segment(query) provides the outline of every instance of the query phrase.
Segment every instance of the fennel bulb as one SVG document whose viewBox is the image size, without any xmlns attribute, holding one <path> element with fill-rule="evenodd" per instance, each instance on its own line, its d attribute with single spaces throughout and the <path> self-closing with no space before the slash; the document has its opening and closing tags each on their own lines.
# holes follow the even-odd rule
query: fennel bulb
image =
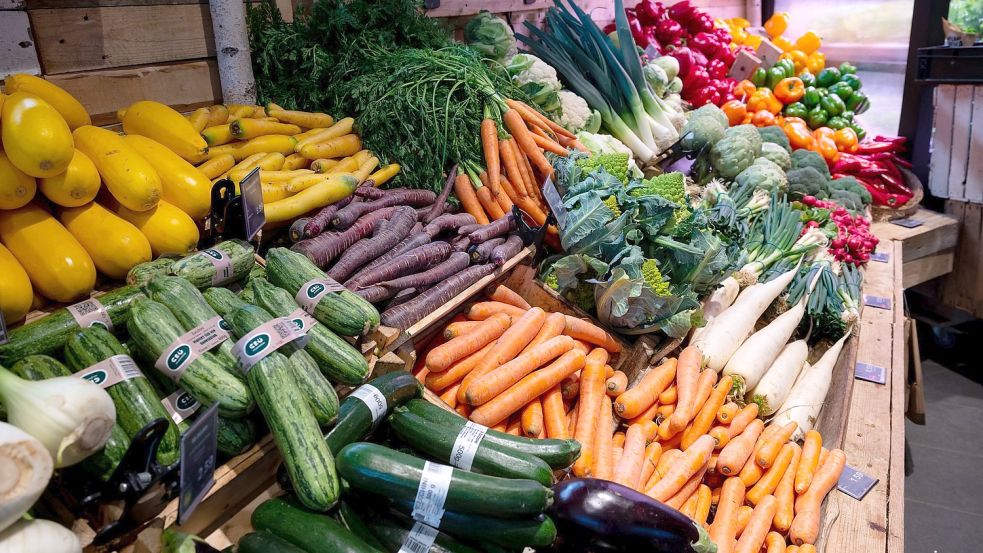
<svg viewBox="0 0 983 553">
<path fill-rule="evenodd" d="M 33 552 L 56 553 L 82 553 L 81 545 L 76 535 L 70 530 L 52 521 L 39 519 L 21 520 L 0 533 L 0 553 L 18 553 Z"/>
<path fill-rule="evenodd" d="M 53 462 L 51 456 L 42 444 L 35 438 L 13 425 L 0 422 L 0 530 L 7 528 L 18 520 L 34 504 L 45 488 L 53 473 Z"/>
</svg>

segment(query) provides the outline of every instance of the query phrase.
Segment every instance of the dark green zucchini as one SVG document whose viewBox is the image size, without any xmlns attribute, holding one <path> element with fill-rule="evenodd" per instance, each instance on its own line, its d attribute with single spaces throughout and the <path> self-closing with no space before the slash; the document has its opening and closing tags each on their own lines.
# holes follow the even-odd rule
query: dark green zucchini
<svg viewBox="0 0 983 553">
<path fill-rule="evenodd" d="M 29 355 L 39 354 L 56 355 L 60 354 L 69 336 L 80 328 L 71 313 L 66 308 L 61 308 L 42 318 L 9 331 L 9 342 L 0 346 L 0 364 L 8 366 Z M 145 297 L 137 286 L 123 286 L 98 297 L 117 331 L 125 330 L 129 317 L 129 308 L 134 299 Z"/>
<path fill-rule="evenodd" d="M 441 518 L 439 529 L 461 539 L 477 543 L 493 543 L 507 548 L 544 547 L 552 544 L 558 532 L 553 521 L 547 515 L 539 515 L 534 517 L 515 519 L 457 513 L 446 509 Z M 394 502 L 393 507 L 404 515 L 411 515 L 414 503 L 410 502 Z"/>
<path fill-rule="evenodd" d="M 489 443 L 532 455 L 541 459 L 554 469 L 568 468 L 580 456 L 580 444 L 574 440 L 544 439 L 537 439 L 515 436 L 489 429 L 484 436 L 483 443 Z M 456 433 L 468 422 L 457 414 L 432 404 L 424 400 L 410 400 L 406 406 L 409 411 L 425 419 L 431 423 L 448 426 Z"/>
<path fill-rule="evenodd" d="M 233 418 L 242 417 L 249 413 L 255 404 L 246 385 L 228 370 L 210 352 L 206 352 L 187 365 L 180 377 L 178 384 L 204 405 L 210 405 L 214 402 L 218 402 L 220 414 Z M 157 359 L 186 332 L 168 308 L 162 304 L 148 299 L 142 299 L 133 303 L 131 310 L 131 317 L 127 327 L 129 333 L 140 352 L 140 358 Z"/>
<path fill-rule="evenodd" d="M 116 408 L 116 421 L 131 439 L 144 427 L 158 418 L 162 418 L 168 422 L 168 426 L 157 450 L 157 461 L 166 466 L 177 462 L 179 454 L 179 433 L 148 379 L 141 372 L 140 376 L 119 382 L 106 389 Z M 79 331 L 69 338 L 65 348 L 65 358 L 68 366 L 75 374 L 115 355 L 126 355 L 117 338 L 101 327 L 91 327 Z"/>
<path fill-rule="evenodd" d="M 359 296 L 347 290 L 328 292 L 321 297 L 311 314 L 320 322 L 336 333 L 346 336 L 355 336 L 365 334 L 379 326 L 380 316 L 375 307 Z M 296 296 L 304 284 L 312 280 L 326 278 L 325 273 L 319 269 L 304 255 L 282 248 L 271 248 L 267 254 L 267 277 L 271 283 L 289 292 L 292 296 Z M 305 294 L 323 291 L 323 286 L 318 289 L 305 290 Z"/>
<path fill-rule="evenodd" d="M 187 279 L 192 284 L 200 290 L 218 285 L 244 280 L 256 264 L 254 250 L 251 244 L 238 238 L 218 243 L 211 248 L 194 253 L 174 262 L 170 270 L 171 274 Z M 206 256 L 213 258 L 223 256 L 229 259 L 232 269 L 232 274 L 220 282 L 215 282 L 216 268 Z"/>
<path fill-rule="evenodd" d="M 374 428 L 372 413 L 361 399 L 350 395 L 341 402 L 338 421 L 325 437 L 329 448 L 336 454 L 347 445 L 366 438 Z M 412 374 L 402 371 L 395 371 L 370 380 L 364 385 L 375 387 L 385 398 L 387 407 L 385 415 L 388 416 L 398 406 L 413 398 L 421 397 L 422 387 Z"/>
<path fill-rule="evenodd" d="M 308 553 L 303 549 L 292 544 L 288 541 L 269 532 L 260 531 L 249 533 L 241 537 L 236 547 L 236 553 Z"/>
<path fill-rule="evenodd" d="M 156 276 L 169 274 L 171 267 L 179 257 L 171 255 L 164 255 L 157 259 L 139 264 L 130 269 L 126 277 L 127 284 L 135 285 L 141 287 L 145 285 Z"/>
<path fill-rule="evenodd" d="M 129 448 L 130 442 L 129 438 L 117 419 L 117 424 L 114 425 L 109 438 L 101 450 L 91 455 L 80 463 L 81 469 L 89 475 L 105 482 L 110 478 Z M 11 371 L 22 378 L 30 380 L 40 380 L 59 377 L 71 376 L 72 372 L 63 364 L 57 360 L 47 355 L 31 355 L 20 360 L 11 367 Z"/>
<path fill-rule="evenodd" d="M 552 502 L 552 490 L 532 480 L 500 478 L 453 469 L 444 505 L 445 509 L 462 513 L 498 516 L 506 513 L 511 516 L 534 515 L 542 513 Z M 347 445 L 337 457 L 337 469 L 342 478 L 355 489 L 384 496 L 394 501 L 413 501 L 417 493 L 425 464 L 425 460 L 375 444 L 362 442 Z"/>
<path fill-rule="evenodd" d="M 251 367 L 246 375 L 246 380 L 269 427 L 282 456 L 294 490 L 305 506 L 315 510 L 323 511 L 329 509 L 339 497 L 339 484 L 332 455 L 321 435 L 317 421 L 306 402 L 305 397 L 291 373 L 290 361 L 281 353 L 274 351 Z M 269 315 L 259 307 L 248 305 L 231 310 L 227 319 L 235 335 L 240 338 L 262 324 L 263 319 Z"/>
<path fill-rule="evenodd" d="M 416 521 L 400 513 L 384 507 L 370 507 L 367 500 L 360 502 L 358 506 L 364 514 L 361 518 L 365 521 L 368 527 L 378 539 L 384 543 L 383 550 L 391 552 L 398 552 L 405 542 Z M 441 531 L 437 535 L 432 546 L 426 551 L 430 553 L 480 553 L 478 549 L 462 543 L 446 533 Z M 352 507 L 349 511 L 356 511 Z"/>
<path fill-rule="evenodd" d="M 354 506 L 351 500 L 343 499 L 339 504 L 339 506 L 336 518 L 342 523 L 354 534 L 360 539 L 370 546 L 382 551 L 388 551 L 387 547 L 381 543 L 366 521 Z M 348 496 L 348 490 L 343 489 L 343 496 Z"/>
<path fill-rule="evenodd" d="M 433 423 L 409 411 L 405 406 L 397 407 L 389 419 L 389 426 L 401 440 L 419 452 L 446 464 L 457 465 L 450 460 L 459 453 L 454 450 L 455 441 L 460 433 L 451 427 Z M 470 470 L 479 473 L 507 478 L 523 478 L 535 480 L 547 487 L 553 483 L 553 475 L 550 466 L 537 457 L 495 444 L 486 442 L 482 439 L 475 452 Z"/>
<path fill-rule="evenodd" d="M 274 498 L 261 503 L 252 514 L 251 519 L 252 526 L 256 529 L 270 532 L 299 547 L 308 553 L 380 553 L 377 549 L 367 544 L 338 522 L 326 515 L 309 511 L 291 502 L 278 498 Z"/>
</svg>

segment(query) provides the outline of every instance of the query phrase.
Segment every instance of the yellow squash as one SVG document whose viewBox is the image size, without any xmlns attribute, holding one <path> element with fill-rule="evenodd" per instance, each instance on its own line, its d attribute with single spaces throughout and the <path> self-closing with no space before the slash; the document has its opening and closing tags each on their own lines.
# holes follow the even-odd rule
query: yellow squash
<svg viewBox="0 0 983 553">
<path fill-rule="evenodd" d="M 0 281 L 0 305 L 5 323 L 10 324 L 22 319 L 31 310 L 34 296 L 30 280 L 24 269 L 10 251 L 0 243 L 0 273 L 3 277 Z"/>
<path fill-rule="evenodd" d="M 144 211 L 153 208 L 161 198 L 163 193 L 161 180 L 153 166 L 119 135 L 108 130 L 91 126 L 82 126 L 74 132 L 77 148 L 92 160 L 108 190 L 118 202 L 129 209 L 136 211 Z"/>
<path fill-rule="evenodd" d="M 234 157 L 230 154 L 224 154 L 226 155 L 216 156 L 197 166 L 197 169 L 209 179 L 215 179 L 228 172 L 236 164 Z"/>
<path fill-rule="evenodd" d="M 221 104 L 210 106 L 209 111 L 209 117 L 207 125 L 209 127 L 227 123 L 228 119 L 229 111 L 227 107 Z"/>
<path fill-rule="evenodd" d="M 29 74 L 16 74 L 7 77 L 5 81 L 5 87 L 8 93 L 23 92 L 32 94 L 42 99 L 51 105 L 54 109 L 58 111 L 72 130 L 84 125 L 91 125 L 91 119 L 85 108 L 77 99 L 64 89 L 44 79 Z"/>
<path fill-rule="evenodd" d="M 31 203 L 19 209 L 0 212 L 0 238 L 27 273 L 35 290 L 46 298 L 59 302 L 71 302 L 87 296 L 94 287 L 96 276 L 96 269 L 90 256 L 72 234 L 56 219 L 36 203 Z"/>
<path fill-rule="evenodd" d="M 197 132 L 201 133 L 207 126 L 210 114 L 208 108 L 199 108 L 187 116 L 187 118 Z"/>
<path fill-rule="evenodd" d="M 74 155 L 74 147 L 72 133 L 63 117 L 48 103 L 36 96 L 21 92 L 9 95 L 3 104 L 0 120 L 0 127 L 3 146 L 11 162 L 23 172 L 34 177 L 52 177 L 65 171 Z"/>
<path fill-rule="evenodd" d="M 60 218 L 62 223 L 88 252 L 99 271 L 110 278 L 122 280 L 133 266 L 151 260 L 152 252 L 147 238 L 132 224 L 116 215 L 96 202 L 92 202 L 84 206 L 63 209 Z"/>
<path fill-rule="evenodd" d="M 211 149 L 212 148 L 233 142 L 235 139 L 231 132 L 229 124 L 221 124 L 205 128 L 201 133 L 201 135 Z"/>
<path fill-rule="evenodd" d="M 173 205 L 165 201 L 161 201 L 154 209 L 141 212 L 132 211 L 120 205 L 116 210 L 116 214 L 137 227 L 148 240 L 155 258 L 165 254 L 178 254 L 183 255 L 196 249 L 199 237 L 199 231 L 193 220 L 185 213 Z"/>
<path fill-rule="evenodd" d="M 203 156 L 207 151 L 207 145 L 205 141 L 188 120 L 178 112 L 164 104 L 152 101 L 138 101 L 129 106 L 122 118 L 123 130 L 128 134 L 136 134 L 148 137 L 164 145 L 186 160 L 193 161 L 203 160 Z"/>
<path fill-rule="evenodd" d="M 14 209 L 24 206 L 33 199 L 37 186 L 35 178 L 23 172 L 13 165 L 3 151 L 0 149 L 0 209 Z"/>
<path fill-rule="evenodd" d="M 101 178 L 95 165 L 88 156 L 76 149 L 72 160 L 65 172 L 54 177 L 40 179 L 39 187 L 43 195 L 54 203 L 64 207 L 77 207 L 90 202 L 96 197 L 101 185 Z"/>
<path fill-rule="evenodd" d="M 163 186 L 163 200 L 176 206 L 197 221 L 203 220 L 210 210 L 211 194 L 211 182 L 208 177 L 188 162 L 158 142 L 140 135 L 127 135 L 123 139 L 153 166 L 160 178 Z"/>
<path fill-rule="evenodd" d="M 307 188 L 292 196 L 265 205 L 267 223 L 274 225 L 295 219 L 313 210 L 318 209 L 347 197 L 352 194 L 359 183 L 358 179 L 349 173 L 321 177 L 323 180 Z"/>
</svg>

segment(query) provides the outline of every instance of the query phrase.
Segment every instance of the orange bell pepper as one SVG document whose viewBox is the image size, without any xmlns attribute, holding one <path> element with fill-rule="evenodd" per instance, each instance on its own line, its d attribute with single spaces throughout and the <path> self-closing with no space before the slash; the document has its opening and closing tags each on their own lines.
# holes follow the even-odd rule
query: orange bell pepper
<svg viewBox="0 0 983 553">
<path fill-rule="evenodd" d="M 815 150 L 822 155 L 825 160 L 830 161 L 837 161 L 840 156 L 835 142 L 832 137 L 824 136 L 816 139 L 816 145 Z"/>
<path fill-rule="evenodd" d="M 784 104 L 790 104 L 798 101 L 803 97 L 805 90 L 802 80 L 796 77 L 791 77 L 783 79 L 777 83 L 773 92 L 775 97 Z"/>
<path fill-rule="evenodd" d="M 746 99 L 750 97 L 756 90 L 756 86 L 749 80 L 741 80 L 735 87 L 733 92 L 735 97 L 740 98 Z"/>
<path fill-rule="evenodd" d="M 774 125 L 776 122 L 775 116 L 771 111 L 761 110 L 754 113 L 752 117 L 751 124 L 757 127 L 762 127 Z"/>
<path fill-rule="evenodd" d="M 750 124 L 752 120 L 753 115 L 751 113 L 747 113 L 741 123 L 742 124 Z"/>
<path fill-rule="evenodd" d="M 809 55 L 806 64 L 806 69 L 815 76 L 825 68 L 826 58 L 825 54 L 818 52 L 814 52 Z"/>
<path fill-rule="evenodd" d="M 786 118 L 785 123 L 784 130 L 789 140 L 791 146 L 795 149 L 811 149 L 815 146 L 816 140 L 805 123 L 800 118 Z"/>
<path fill-rule="evenodd" d="M 855 151 L 859 148 L 859 141 L 856 133 L 851 127 L 844 127 L 844 128 L 836 130 L 833 137 L 837 147 L 840 152 L 846 152 L 851 153 Z"/>
<path fill-rule="evenodd" d="M 807 54 L 811 54 L 819 49 L 821 45 L 821 38 L 814 31 L 808 31 L 797 39 L 795 43 L 795 48 L 801 50 Z"/>
<path fill-rule="evenodd" d="M 778 100 L 770 89 L 766 88 L 760 88 L 755 91 L 748 101 L 748 112 L 755 112 L 765 110 L 775 114 L 779 113 L 783 107 L 782 102 Z"/>
<path fill-rule="evenodd" d="M 771 42 L 777 46 L 785 52 L 795 49 L 795 46 L 786 37 L 782 36 L 772 38 Z"/>
<path fill-rule="evenodd" d="M 785 124 L 795 124 L 805 126 L 807 127 L 807 124 L 805 120 L 799 117 L 784 117 Z"/>
<path fill-rule="evenodd" d="M 828 138 L 833 139 L 835 135 L 835 131 L 829 127 L 819 127 L 813 131 L 813 134 L 817 139 L 822 138 Z"/>
<path fill-rule="evenodd" d="M 740 125 L 747 114 L 747 108 L 745 104 L 738 100 L 730 100 L 721 106 L 722 111 L 727 115 L 730 126 Z"/>
<path fill-rule="evenodd" d="M 764 28 L 769 37 L 773 38 L 782 35 L 788 27 L 790 18 L 788 12 L 775 12 L 764 24 Z"/>
</svg>

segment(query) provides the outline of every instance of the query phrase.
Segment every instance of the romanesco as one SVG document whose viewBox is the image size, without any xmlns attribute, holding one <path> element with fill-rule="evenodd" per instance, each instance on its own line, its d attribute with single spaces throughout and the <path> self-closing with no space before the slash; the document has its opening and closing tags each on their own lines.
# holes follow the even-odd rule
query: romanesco
<svg viewBox="0 0 983 553">
<path fill-rule="evenodd" d="M 584 173 L 589 174 L 602 167 L 609 174 L 613 176 L 623 183 L 627 183 L 629 167 L 629 155 L 622 153 L 606 153 L 577 160 L 576 163 Z"/>
<path fill-rule="evenodd" d="M 642 264 L 642 276 L 646 284 L 654 291 L 657 296 L 667 296 L 671 294 L 670 286 L 659 269 L 656 261 L 652 259 L 646 259 Z"/>
<path fill-rule="evenodd" d="M 644 181 L 645 186 L 637 188 L 631 191 L 631 194 L 636 197 L 652 195 L 658 195 L 683 207 L 687 206 L 685 187 L 685 175 L 680 172 L 665 173 Z"/>
<path fill-rule="evenodd" d="M 558 290 L 559 288 L 557 276 L 554 272 L 550 271 L 543 279 L 544 284 L 545 284 L 549 287 L 554 290 Z"/>
<path fill-rule="evenodd" d="M 610 195 L 602 201 L 614 214 L 615 219 L 621 216 L 622 212 L 620 208 L 614 195 Z"/>
<path fill-rule="evenodd" d="M 594 285 L 590 284 L 582 283 L 575 288 L 567 292 L 564 296 L 567 300 L 586 312 L 592 312 L 595 308 L 595 298 Z"/>
</svg>

